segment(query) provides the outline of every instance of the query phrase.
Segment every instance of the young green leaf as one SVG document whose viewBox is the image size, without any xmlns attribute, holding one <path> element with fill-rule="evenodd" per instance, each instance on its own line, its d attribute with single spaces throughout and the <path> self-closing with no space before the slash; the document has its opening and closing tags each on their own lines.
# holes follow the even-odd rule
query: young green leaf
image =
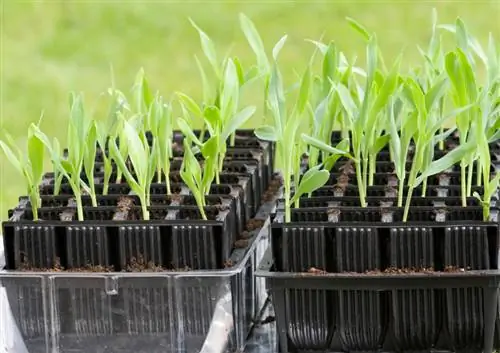
<svg viewBox="0 0 500 353">
<path fill-rule="evenodd" d="M 319 170 L 320 166 L 316 166 L 308 170 L 303 176 L 300 181 L 298 188 L 295 193 L 291 200 L 291 204 L 292 203 L 296 202 L 302 195 L 311 193 L 317 189 L 325 185 L 329 179 L 330 173 L 326 170 Z"/>
<path fill-rule="evenodd" d="M 196 29 L 199 35 L 203 51 L 205 55 L 212 67 L 217 76 L 220 76 L 220 71 L 216 52 L 215 47 L 212 41 L 208 35 L 190 18 L 189 20 L 194 28 Z"/>
<path fill-rule="evenodd" d="M 251 48 L 255 54 L 257 58 L 257 63 L 261 71 L 269 72 L 270 66 L 264 47 L 262 40 L 258 32 L 253 23 L 248 17 L 241 13 L 240 13 L 239 17 L 240 21 L 240 25 L 243 32 Z"/>
</svg>

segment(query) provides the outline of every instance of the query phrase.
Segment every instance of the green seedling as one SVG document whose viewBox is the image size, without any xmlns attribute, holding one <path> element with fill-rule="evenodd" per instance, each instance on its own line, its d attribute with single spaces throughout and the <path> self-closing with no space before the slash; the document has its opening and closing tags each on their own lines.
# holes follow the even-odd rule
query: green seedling
<svg viewBox="0 0 500 353">
<path fill-rule="evenodd" d="M 89 186 L 81 178 L 85 162 L 87 162 L 86 168 L 92 167 L 89 178 L 89 182 L 93 185 L 93 164 L 90 160 L 95 159 L 96 129 L 94 121 L 86 118 L 84 107 L 82 94 L 71 93 L 70 98 L 70 116 L 68 128 L 68 152 L 66 157 L 63 156 L 58 139 L 54 138 L 52 144 L 44 133 L 37 127 L 33 126 L 35 135 L 42 141 L 49 152 L 54 166 L 55 175 L 66 178 L 72 189 L 77 208 L 77 215 L 79 222 L 84 219 L 82 199 L 81 200 L 82 191 L 90 195 L 94 205 L 97 204 L 96 200 L 95 189 L 91 190 Z M 92 146 L 87 146 L 88 141 L 92 142 Z"/>
<path fill-rule="evenodd" d="M 192 150 L 189 136 L 183 140 L 184 146 L 184 156 L 181 168 L 180 175 L 185 184 L 188 186 L 195 199 L 201 215 L 205 221 L 207 218 L 204 209 L 206 205 L 205 199 L 205 195 L 208 195 L 217 169 L 217 137 L 210 137 L 200 148 L 202 154 L 204 158 L 203 168 L 201 168 L 200 164 Z"/>
<path fill-rule="evenodd" d="M 310 95 L 310 67 L 308 66 L 303 75 L 301 81 L 299 94 L 292 111 L 288 112 L 286 108 L 285 93 L 283 87 L 282 78 L 277 63 L 277 59 L 280 47 L 277 47 L 273 52 L 274 61 L 270 77 L 267 101 L 268 105 L 268 110 L 272 116 L 273 124 L 261 126 L 255 130 L 256 136 L 263 140 L 275 142 L 277 148 L 275 157 L 278 161 L 280 166 L 284 184 L 285 214 L 285 222 L 291 222 L 291 203 L 299 200 L 300 195 L 310 193 L 322 186 L 328 181 L 329 173 L 327 170 L 319 170 L 320 166 L 311 168 L 298 182 L 297 166 L 300 162 L 300 145 L 299 141 L 300 137 L 300 128 Z M 292 178 L 295 173 L 295 194 L 293 199 L 291 195 Z"/>
<path fill-rule="evenodd" d="M 193 99 L 184 94 L 178 94 L 181 100 L 184 112 L 194 112 L 195 115 L 203 117 L 207 129 L 211 138 L 214 138 L 217 154 L 216 159 L 217 167 L 215 176 L 217 185 L 220 183 L 220 177 L 227 148 L 226 142 L 235 131 L 252 117 L 256 110 L 255 106 L 247 106 L 238 112 L 239 92 L 239 85 L 237 69 L 232 59 L 228 59 L 224 72 L 223 81 L 220 91 L 219 105 L 212 105 L 208 106 L 202 111 L 194 101 Z M 189 136 L 195 145 L 199 147 L 203 145 L 203 141 L 196 137 L 188 122 L 188 118 L 178 120 L 179 127 L 185 136 Z"/>
<path fill-rule="evenodd" d="M 5 133 L 5 141 L 0 140 L 0 146 L 9 161 L 19 174 L 23 176 L 30 202 L 34 221 L 38 221 L 38 210 L 41 206 L 40 190 L 40 186 L 43 176 L 43 170 L 45 150 L 43 143 L 36 135 L 32 125 L 28 131 L 27 148 L 24 155 L 16 145 L 12 138 L 9 134 Z"/>
<path fill-rule="evenodd" d="M 185 95 L 179 95 L 183 103 L 185 103 L 190 112 L 203 121 L 202 130 L 199 139 L 203 141 L 207 127 L 206 120 L 203 115 L 198 113 L 205 108 L 211 106 L 217 107 L 220 111 L 222 119 L 228 113 L 233 116 L 238 108 L 239 96 L 243 89 L 257 78 L 259 73 L 257 67 L 251 67 L 245 71 L 238 57 L 230 58 L 228 53 L 220 63 L 218 58 L 214 43 L 211 39 L 194 21 L 190 19 L 191 24 L 198 32 L 203 52 L 209 63 L 215 75 L 216 81 L 215 91 L 214 93 L 206 73 L 198 58 L 194 56 L 202 79 L 203 89 L 203 108 L 197 108 L 197 104 L 191 104 L 194 102 L 186 102 Z M 235 132 L 230 135 L 230 145 L 234 147 L 235 139 Z M 229 94 L 232 102 L 230 107 L 227 100 Z"/>
<path fill-rule="evenodd" d="M 383 136 L 381 127 L 387 124 L 384 120 L 386 107 L 390 98 L 398 88 L 399 78 L 399 58 L 386 76 L 377 70 L 378 45 L 375 36 L 371 36 L 367 49 L 367 74 L 364 89 L 356 84 L 356 95 L 347 87 L 340 83 L 334 86 L 336 90 L 346 116 L 345 121 L 348 125 L 351 132 L 352 146 L 361 206 L 366 207 L 366 192 L 369 180 L 368 171 L 370 159 L 375 160 L 378 153 L 388 142 L 389 138 L 386 132 Z M 375 172 L 374 164 L 371 173 Z"/>
<path fill-rule="evenodd" d="M 171 104 L 167 104 L 163 102 L 163 98 L 157 94 L 154 99 L 150 107 L 148 115 L 148 126 L 153 138 L 156 142 L 155 146 L 157 150 L 158 161 L 157 166 L 157 182 L 161 183 L 162 179 L 161 176 L 163 171 L 165 178 L 167 193 L 169 195 L 171 194 L 170 177 L 169 179 L 170 169 L 170 161 L 173 156 L 172 146 L 173 144 L 173 120 Z"/>
<path fill-rule="evenodd" d="M 461 160 L 472 152 L 474 147 L 473 143 L 465 143 L 456 148 L 441 158 L 430 163 L 426 161 L 425 155 L 429 148 L 433 149 L 438 139 L 435 134 L 445 122 L 455 116 L 471 108 L 470 106 L 460 108 L 449 115 L 436 120 L 430 117 L 429 112 L 435 104 L 439 101 L 440 95 L 433 92 L 442 91 L 435 89 L 431 89 L 426 94 L 422 91 L 422 87 L 411 77 L 405 81 L 404 93 L 405 97 L 411 105 L 412 111 L 410 117 L 412 121 L 403 126 L 413 131 L 413 138 L 415 145 L 415 150 L 411 168 L 408 179 L 408 192 L 403 217 L 403 221 L 407 220 L 409 208 L 414 189 L 430 176 L 446 171 L 454 164 Z M 397 143 L 393 147 L 394 160 L 402 159 L 398 154 Z M 397 140 L 397 133 L 392 133 L 391 138 Z M 447 135 L 439 137 L 444 139 Z"/>
<path fill-rule="evenodd" d="M 122 132 L 119 145 L 128 144 L 128 156 L 123 157 L 116 143 L 116 136 L 111 136 L 109 142 L 110 154 L 117 165 L 118 170 L 121 170 L 131 189 L 138 197 L 141 203 L 142 215 L 144 220 L 149 220 L 150 193 L 150 189 L 153 177 L 157 167 L 158 159 L 156 143 L 154 139 L 151 148 L 149 145 L 143 128 L 142 130 L 143 122 L 137 115 L 128 121 L 119 113 L 120 124 L 123 124 Z M 130 159 L 131 165 L 130 170 L 126 163 L 127 157 Z"/>
</svg>

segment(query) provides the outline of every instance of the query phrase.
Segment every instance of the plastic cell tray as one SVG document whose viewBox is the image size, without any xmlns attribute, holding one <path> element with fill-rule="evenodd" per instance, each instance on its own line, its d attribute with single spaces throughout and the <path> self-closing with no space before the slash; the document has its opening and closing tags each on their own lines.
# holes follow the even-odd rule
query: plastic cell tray
<svg viewBox="0 0 500 353">
<path fill-rule="evenodd" d="M 160 352 L 213 353 L 242 350 L 254 322 L 267 298 L 264 279 L 255 278 L 254 273 L 269 244 L 268 230 L 270 213 L 274 208 L 274 202 L 270 201 L 262 206 L 255 218 L 266 220 L 262 228 L 255 230 L 246 248 L 235 249 L 230 258 L 235 265 L 222 270 L 135 273 L 115 272 L 108 273 L 30 272 L 0 271 L 0 338 L 0 349 L 8 346 L 7 352 L 23 353 L 84 352 L 135 352 L 153 353 Z M 4 258 L 0 255 L 0 268 L 4 268 Z"/>
</svg>

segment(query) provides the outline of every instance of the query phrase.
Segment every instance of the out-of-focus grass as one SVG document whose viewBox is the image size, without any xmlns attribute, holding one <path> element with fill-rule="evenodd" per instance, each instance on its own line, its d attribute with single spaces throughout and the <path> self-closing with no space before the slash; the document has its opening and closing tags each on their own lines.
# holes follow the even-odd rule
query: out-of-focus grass
<svg viewBox="0 0 500 353">
<path fill-rule="evenodd" d="M 293 78 L 293 68 L 301 72 L 313 49 L 312 44 L 304 42 L 304 38 L 332 40 L 351 58 L 355 53 L 362 63 L 364 54 L 363 42 L 350 28 L 345 20 L 346 16 L 353 17 L 378 34 L 379 42 L 388 61 L 405 48 L 405 65 L 419 61 L 416 45 L 426 46 L 429 33 L 431 9 L 437 7 L 441 23 L 452 23 L 457 16 L 462 17 L 470 29 L 484 42 L 490 31 L 500 36 L 500 1 L 495 1 L 362 1 L 301 1 L 296 3 L 281 1 L 186 1 L 180 2 L 138 1 L 65 1 L 51 0 L 34 2 L 11 0 L 1 0 L 3 8 L 1 40 L 3 44 L 1 74 L 3 89 L 1 99 L 1 128 L 10 132 L 21 145 L 29 123 L 37 120 L 42 109 L 46 111 L 42 126 L 45 131 L 58 137 L 65 143 L 65 129 L 68 111 L 68 91 L 76 90 L 85 92 L 87 103 L 92 106 L 99 94 L 108 87 L 110 81 L 109 64 L 113 64 L 118 86 L 126 91 L 131 86 L 135 73 L 143 65 L 152 86 L 168 96 L 177 89 L 199 98 L 201 86 L 193 55 L 201 53 L 198 36 L 187 20 L 189 16 L 212 37 L 221 56 L 233 45 L 232 52 L 242 58 L 244 63 L 252 63 L 254 58 L 239 28 L 238 13 L 243 12 L 254 21 L 269 49 L 285 33 L 289 34 L 289 39 L 281 55 L 280 62 L 287 77 Z M 5 219 L 8 208 L 15 205 L 17 196 L 25 193 L 23 184 L 2 155 L 0 159 L 0 218 Z M 257 88 L 253 88 L 249 95 L 260 98 Z M 249 124 L 258 124 L 258 115 Z"/>
</svg>

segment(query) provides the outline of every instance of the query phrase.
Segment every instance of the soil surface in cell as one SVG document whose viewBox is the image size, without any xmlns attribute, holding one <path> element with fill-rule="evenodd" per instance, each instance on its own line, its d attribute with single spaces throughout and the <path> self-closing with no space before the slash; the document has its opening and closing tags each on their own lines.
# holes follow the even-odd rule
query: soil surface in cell
<svg viewBox="0 0 500 353">
<path fill-rule="evenodd" d="M 390 267 L 384 270 L 374 269 L 369 270 L 362 272 L 352 272 L 348 271 L 342 272 L 337 272 L 346 275 L 350 275 L 354 276 L 366 274 L 367 275 L 373 275 L 396 274 L 430 274 L 451 273 L 457 273 L 466 272 L 470 270 L 470 268 L 462 268 L 454 266 L 446 266 L 443 271 L 437 271 L 432 267 L 425 268 L 425 267 L 417 268 L 419 267 L 398 268 L 394 267 Z M 305 272 L 311 274 L 332 274 L 336 272 L 328 272 L 324 270 L 319 268 L 311 267 Z"/>
</svg>

